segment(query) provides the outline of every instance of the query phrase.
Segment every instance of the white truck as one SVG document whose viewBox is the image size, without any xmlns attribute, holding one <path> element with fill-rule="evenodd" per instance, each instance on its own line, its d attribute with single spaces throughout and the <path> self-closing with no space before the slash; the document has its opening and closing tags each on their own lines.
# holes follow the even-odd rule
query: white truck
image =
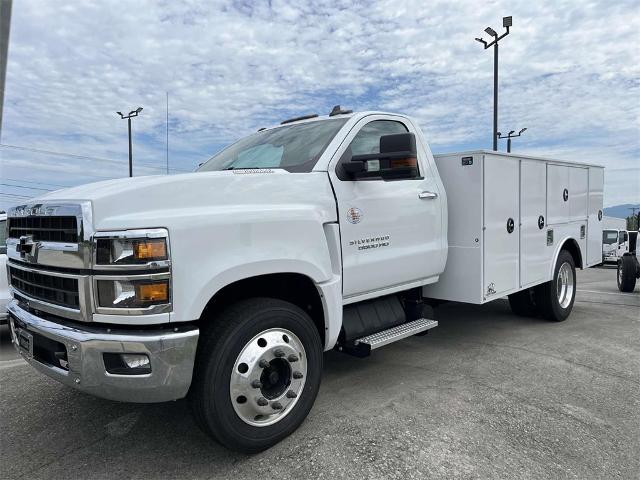
<svg viewBox="0 0 640 480">
<path fill-rule="evenodd" d="M 6 275 L 0 273 L 0 325 L 5 324 L 8 322 L 7 306 L 10 299 L 8 284 Z M 7 216 L 4 211 L 0 213 L 0 271 L 5 272 L 7 258 L 6 251 L 7 250 L 6 243 L 6 222 Z"/>
<path fill-rule="evenodd" d="M 603 229 L 602 234 L 602 264 L 609 262 L 617 263 L 624 255 L 624 254 L 629 252 L 629 231 L 622 229 Z"/>
<path fill-rule="evenodd" d="M 640 235 L 640 212 L 636 217 L 636 224 L 639 228 L 635 231 L 627 231 L 627 247 L 625 252 L 618 258 L 617 269 L 617 283 L 618 287 L 621 292 L 633 292 L 636 286 L 636 282 L 640 277 L 640 263 L 638 259 L 638 238 Z"/>
<path fill-rule="evenodd" d="M 309 413 L 319 388 L 324 352 L 333 349 L 364 357 L 377 348 L 436 327 L 434 307 L 446 300 L 480 304 L 507 296 L 515 313 L 562 321 L 570 315 L 576 292 L 576 269 L 601 263 L 603 168 L 482 150 L 434 157 L 416 122 L 404 115 L 374 112 L 354 113 L 336 107 L 329 116 L 304 116 L 254 133 L 223 150 L 191 174 L 112 180 L 51 193 L 8 212 L 8 271 L 13 298 L 9 306 L 13 341 L 18 351 L 37 370 L 69 386 L 100 397 L 127 402 L 163 402 L 188 397 L 198 424 L 212 437 L 232 449 L 253 453 L 269 447 L 294 431 Z"/>
</svg>

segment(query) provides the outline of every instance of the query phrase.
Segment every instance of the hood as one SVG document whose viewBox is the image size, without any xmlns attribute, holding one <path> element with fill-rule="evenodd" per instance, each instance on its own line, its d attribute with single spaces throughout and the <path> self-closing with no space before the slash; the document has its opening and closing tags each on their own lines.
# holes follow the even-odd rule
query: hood
<svg viewBox="0 0 640 480">
<path fill-rule="evenodd" d="M 335 206 L 327 172 L 293 173 L 277 169 L 257 169 L 191 173 L 178 175 L 137 177 L 104 181 L 56 191 L 31 201 L 46 203 L 71 203 L 83 201 L 91 201 L 94 225 L 95 230 L 138 228 L 165 227 L 172 216 L 183 216 L 198 213 L 215 214 L 217 210 L 227 214 L 231 211 L 243 212 L 264 209 L 273 209 L 275 205 L 288 206 L 297 204 L 312 205 L 330 217 L 335 217 Z"/>
</svg>

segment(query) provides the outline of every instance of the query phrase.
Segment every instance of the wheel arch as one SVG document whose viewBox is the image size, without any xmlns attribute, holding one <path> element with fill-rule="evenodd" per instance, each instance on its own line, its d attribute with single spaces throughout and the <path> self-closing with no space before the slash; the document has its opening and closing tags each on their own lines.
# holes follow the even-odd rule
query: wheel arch
<svg viewBox="0 0 640 480">
<path fill-rule="evenodd" d="M 218 313 L 228 306 L 239 301 L 255 297 L 266 297 L 275 298 L 292 303 L 307 312 L 318 330 L 323 346 L 326 340 L 328 327 L 326 320 L 325 311 L 320 290 L 312 278 L 304 274 L 296 272 L 279 272 L 256 275 L 238 279 L 224 286 L 213 293 L 203 309 L 198 321 L 203 326 L 212 321 Z"/>
<path fill-rule="evenodd" d="M 575 239 L 571 237 L 567 237 L 560 242 L 559 243 L 554 254 L 553 259 L 550 266 L 549 277 L 552 280 L 554 276 L 555 269 L 559 255 L 562 250 L 566 250 L 572 256 L 576 268 L 583 269 L 583 256 L 579 244 Z"/>
</svg>

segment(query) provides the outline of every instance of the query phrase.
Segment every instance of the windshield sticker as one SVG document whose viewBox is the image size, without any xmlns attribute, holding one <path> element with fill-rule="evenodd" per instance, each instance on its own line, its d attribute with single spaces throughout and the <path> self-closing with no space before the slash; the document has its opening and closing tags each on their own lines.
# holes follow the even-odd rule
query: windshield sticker
<svg viewBox="0 0 640 480">
<path fill-rule="evenodd" d="M 363 214 L 361 210 L 359 208 L 353 207 L 348 209 L 347 214 L 347 219 L 350 223 L 355 224 L 359 223 L 362 219 Z"/>
<path fill-rule="evenodd" d="M 349 246 L 356 246 L 359 251 L 374 249 L 390 246 L 390 235 L 383 235 L 381 236 L 365 238 L 354 240 L 349 241 Z"/>
</svg>

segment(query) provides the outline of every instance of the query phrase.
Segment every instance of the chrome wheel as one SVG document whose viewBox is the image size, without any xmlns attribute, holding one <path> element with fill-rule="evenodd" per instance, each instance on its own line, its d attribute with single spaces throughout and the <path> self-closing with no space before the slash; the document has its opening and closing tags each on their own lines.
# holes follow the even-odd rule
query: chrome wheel
<svg viewBox="0 0 640 480">
<path fill-rule="evenodd" d="M 621 285 L 623 281 L 623 272 L 622 265 L 623 264 L 619 263 L 617 269 L 617 275 L 618 285 Z"/>
<path fill-rule="evenodd" d="M 307 362 L 304 346 L 298 337 L 289 330 L 276 328 L 264 331 L 252 338 L 244 347 L 235 361 L 230 381 L 230 392 L 231 402 L 236 413 L 247 424 L 258 427 L 271 425 L 283 419 L 293 408 L 302 394 L 307 374 Z"/>
<path fill-rule="evenodd" d="M 572 300 L 573 296 L 575 280 L 571 265 L 567 261 L 560 266 L 557 278 L 557 296 L 560 307 L 564 309 L 568 307 Z"/>
</svg>

